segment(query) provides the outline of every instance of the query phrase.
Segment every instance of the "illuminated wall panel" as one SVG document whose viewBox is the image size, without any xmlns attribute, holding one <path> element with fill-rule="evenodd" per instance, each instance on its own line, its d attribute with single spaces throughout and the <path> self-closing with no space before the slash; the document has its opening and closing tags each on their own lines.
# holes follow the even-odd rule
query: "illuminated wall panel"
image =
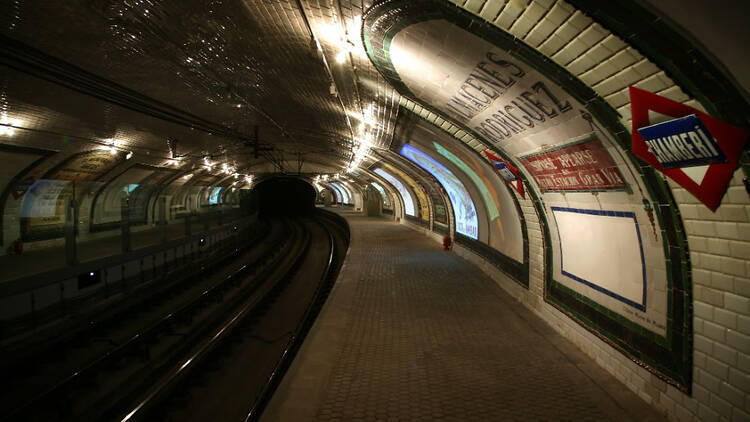
<svg viewBox="0 0 750 422">
<path fill-rule="evenodd" d="M 342 203 L 346 204 L 350 204 L 351 202 L 351 197 L 347 188 L 339 183 L 333 182 L 332 181 L 331 185 L 335 186 L 340 192 L 342 196 Z"/>
<path fill-rule="evenodd" d="M 478 238 L 478 224 L 476 210 L 469 194 L 465 187 L 457 177 L 448 169 L 423 152 L 415 148 L 408 144 L 402 146 L 401 154 L 437 178 L 446 190 L 451 201 L 454 211 L 456 223 L 456 231 L 474 239 Z"/>
<path fill-rule="evenodd" d="M 388 209 L 392 209 L 392 207 L 390 203 L 390 199 L 384 188 L 379 184 L 376 182 L 371 182 L 371 184 L 380 194 L 383 200 L 383 208 Z"/>
<path fill-rule="evenodd" d="M 411 195 L 408 190 L 400 181 L 390 174 L 386 172 L 380 168 L 378 168 L 373 171 L 385 179 L 394 186 L 401 196 L 403 200 L 404 204 L 405 212 L 408 215 L 415 216 L 415 210 L 413 201 Z"/>
</svg>

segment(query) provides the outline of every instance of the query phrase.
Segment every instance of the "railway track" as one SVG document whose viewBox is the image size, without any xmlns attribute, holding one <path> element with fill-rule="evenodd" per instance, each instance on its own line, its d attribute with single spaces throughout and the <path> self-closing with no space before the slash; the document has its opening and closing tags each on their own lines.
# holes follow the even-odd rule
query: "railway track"
<svg viewBox="0 0 750 422">
<path fill-rule="evenodd" d="M 296 349 L 317 312 L 321 296 L 327 293 L 324 286 L 332 283 L 337 263 L 336 251 L 346 250 L 346 241 L 329 217 L 299 221 L 283 221 L 272 225 L 267 241 L 272 247 L 250 250 L 233 260 L 232 270 L 186 290 L 168 306 L 153 302 L 150 322 L 119 342 L 112 341 L 108 349 L 44 391 L 28 397 L 10 412 L 4 412 L 2 420 L 153 420 L 200 420 L 207 408 L 193 409 L 181 398 L 193 394 L 210 380 L 208 389 L 221 404 L 223 414 L 241 415 L 240 419 L 258 414 L 273 389 L 286 362 Z M 240 390 L 243 394 L 228 394 Z M 212 419 L 224 419 L 213 414 Z"/>
<path fill-rule="evenodd" d="M 216 343 L 188 373 L 181 374 L 182 382 L 174 383 L 160 394 L 159 398 L 146 397 L 136 412 L 117 420 L 160 420 L 164 421 L 209 420 L 256 420 L 276 387 L 318 313 L 336 277 L 348 244 L 334 217 L 323 214 L 323 218 L 305 221 L 312 238 L 308 253 L 300 259 L 297 267 L 286 273 L 284 278 L 264 301 L 236 318 L 230 327 L 222 331 L 224 341 Z"/>
</svg>

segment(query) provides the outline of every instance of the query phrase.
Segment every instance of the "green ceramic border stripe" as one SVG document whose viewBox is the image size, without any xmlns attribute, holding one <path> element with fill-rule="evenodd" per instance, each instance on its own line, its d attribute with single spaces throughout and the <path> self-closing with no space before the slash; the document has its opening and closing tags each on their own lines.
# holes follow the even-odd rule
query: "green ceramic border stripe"
<svg viewBox="0 0 750 422">
<path fill-rule="evenodd" d="M 613 319 L 618 319 L 622 316 L 587 297 L 560 283 L 555 282 L 555 287 L 566 292 L 566 294 L 576 297 L 579 301 L 588 302 L 591 307 L 597 309 L 597 311 Z M 664 347 L 670 347 L 667 341 L 667 337 L 660 335 L 632 321 L 627 319 L 621 322 L 621 324 L 630 330 L 643 336 L 651 339 L 658 344 Z"/>
<path fill-rule="evenodd" d="M 668 263 L 679 255 L 677 262 L 689 264 L 686 239 L 676 207 L 666 182 L 659 178 L 652 168 L 641 165 L 629 151 L 629 133 L 622 125 L 617 112 L 591 89 L 566 70 L 548 59 L 536 50 L 496 27 L 490 27 L 468 12 L 458 8 L 444 0 L 418 0 L 409 2 L 411 11 L 418 5 L 431 11 L 442 8 L 440 17 L 463 28 L 474 28 L 472 33 L 509 52 L 559 85 L 580 102 L 586 104 L 586 108 L 613 137 L 643 179 L 646 191 L 659 202 L 653 208 L 660 225 L 669 236 L 662 236 Z M 665 380 L 689 392 L 691 387 L 692 367 L 692 314 L 689 272 L 684 268 L 680 271 L 670 271 L 667 267 L 668 289 L 672 294 L 668 295 L 668 314 L 673 315 L 676 310 L 681 318 L 680 330 L 674 330 L 672 318 L 668 318 L 667 337 L 672 339 L 671 345 L 680 349 L 681 362 L 688 362 L 679 369 L 683 376 Z M 367 45 L 368 54 L 378 70 L 403 95 L 409 97 L 426 109 L 459 127 L 476 138 L 484 139 L 463 124 L 458 124 L 431 105 L 422 103 L 404 85 L 390 62 L 385 65 L 391 71 L 386 74 L 376 58 L 371 45 Z M 567 313 L 571 311 L 563 299 L 552 294 L 554 286 L 562 286 L 552 278 L 552 249 L 545 246 L 545 263 L 546 267 L 545 282 L 545 300 Z M 550 236 L 543 202 L 534 189 L 528 189 L 542 226 L 545 240 L 549 246 Z M 388 30 L 388 38 L 392 39 L 398 31 L 409 25 L 426 20 L 425 13 L 407 16 Z M 385 0 L 375 5 L 366 12 L 363 26 L 367 29 L 367 18 L 389 5 L 393 10 L 393 4 L 404 3 L 404 0 Z M 672 291 L 675 277 L 679 277 L 680 293 L 685 294 L 678 310 L 674 309 L 673 297 L 676 293 Z M 646 366 L 659 367 L 654 360 L 660 357 L 642 357 L 640 352 L 628 346 L 626 353 L 643 360 Z M 515 160 L 503 152 L 496 149 L 492 143 L 486 143 L 489 149 L 515 165 Z M 606 332 L 599 333 L 615 345 L 618 340 Z M 595 309 L 593 301 L 580 300 L 579 302 Z M 619 322 L 625 325 L 629 320 L 617 314 Z M 660 356 L 662 360 L 674 359 L 674 354 Z M 661 371 L 670 377 L 675 371 Z M 595 332 L 593 325 L 583 325 Z M 370 40 L 368 33 L 364 38 Z M 382 55 L 388 59 L 390 55 Z"/>
<path fill-rule="evenodd" d="M 604 330 L 591 330 L 595 335 L 611 344 L 622 352 L 635 358 L 642 362 L 635 362 L 645 367 L 653 367 L 662 374 L 680 382 L 687 382 L 690 380 L 683 374 L 684 366 L 684 361 L 677 369 L 666 366 L 657 361 L 649 359 L 649 357 L 639 351 L 632 351 L 632 347 L 628 343 L 624 342 L 619 339 L 613 340 L 606 336 Z M 595 327 L 602 327 L 599 323 L 582 315 L 575 309 L 563 302 L 559 302 L 558 307 L 563 311 L 584 326 Z M 659 345 L 663 345 L 667 341 L 647 330 L 643 335 L 653 342 Z M 584 299 L 586 298 L 572 291 L 566 292 L 572 296 Z M 561 285 L 556 285 L 562 289 L 568 289 Z"/>
</svg>

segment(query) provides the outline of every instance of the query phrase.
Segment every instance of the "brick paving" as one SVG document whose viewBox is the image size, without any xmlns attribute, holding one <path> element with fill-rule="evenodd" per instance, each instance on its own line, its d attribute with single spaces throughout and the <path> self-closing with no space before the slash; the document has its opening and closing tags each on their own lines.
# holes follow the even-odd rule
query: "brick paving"
<svg viewBox="0 0 750 422">
<path fill-rule="evenodd" d="M 359 420 L 396 421 L 456 421 L 557 420 L 594 421 L 665 420 L 645 403 L 511 297 L 474 266 L 450 252 L 443 252 L 438 243 L 408 228 L 386 220 L 347 214 L 352 230 L 352 244 L 341 275 L 324 309 L 263 417 L 264 421 L 355 421 Z"/>
</svg>

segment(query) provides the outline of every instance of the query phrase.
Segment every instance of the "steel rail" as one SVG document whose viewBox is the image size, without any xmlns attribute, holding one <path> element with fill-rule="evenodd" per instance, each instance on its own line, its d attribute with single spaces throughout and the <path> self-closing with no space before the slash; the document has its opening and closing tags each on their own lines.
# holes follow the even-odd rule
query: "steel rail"
<svg viewBox="0 0 750 422">
<path fill-rule="evenodd" d="M 118 419 L 123 422 L 145 418 L 148 410 L 156 406 L 180 380 L 196 367 L 199 362 L 204 358 L 231 333 L 232 329 L 251 313 L 260 308 L 279 286 L 285 284 L 292 275 L 298 271 L 307 254 L 311 243 L 309 233 L 307 233 L 306 241 L 290 267 L 263 295 L 260 299 L 254 302 L 247 302 L 228 319 L 208 340 L 201 344 L 186 358 L 179 361 L 182 363 L 170 370 L 169 374 L 161 378 L 140 400 Z"/>
<path fill-rule="evenodd" d="M 245 422 L 257 421 L 271 398 L 301 344 L 314 321 L 313 310 L 322 304 L 323 300 L 322 291 L 328 289 L 333 282 L 333 278 L 336 274 L 338 263 L 334 261 L 337 250 L 333 234 L 323 223 L 319 223 L 327 232 L 331 246 L 325 271 L 308 305 L 293 334 L 287 343 L 284 350 L 248 413 L 245 418 Z M 348 236 L 344 236 L 347 244 L 349 240 Z M 331 220 L 330 224 L 337 224 Z"/>
<path fill-rule="evenodd" d="M 200 306 L 237 278 L 243 275 L 249 271 L 249 264 L 244 264 L 220 281 L 214 284 L 174 311 L 161 318 L 136 334 L 120 345 L 102 355 L 43 392 L 13 410 L 8 414 L 3 416 L 4 419 L 19 416 L 36 404 L 49 400 L 53 400 L 51 396 L 58 392 L 72 388 L 76 383 L 96 374 L 98 370 L 115 360 L 122 358 L 143 345 L 148 339 L 153 337 L 166 327 L 183 317 L 189 312 Z M 282 247 L 278 244 L 268 253 L 263 255 L 258 261 L 263 260 L 279 251 Z"/>
</svg>

